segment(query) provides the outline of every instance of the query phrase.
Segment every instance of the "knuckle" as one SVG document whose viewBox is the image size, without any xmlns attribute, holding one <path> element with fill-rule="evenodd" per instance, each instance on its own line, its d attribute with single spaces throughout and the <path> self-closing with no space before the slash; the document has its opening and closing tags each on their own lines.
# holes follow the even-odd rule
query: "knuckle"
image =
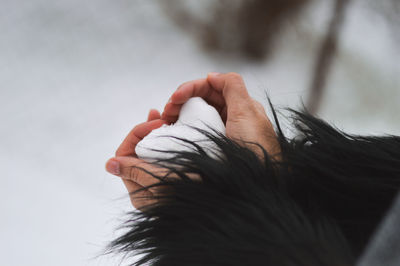
<svg viewBox="0 0 400 266">
<path fill-rule="evenodd" d="M 259 102 L 255 100 L 253 100 L 253 104 L 257 111 L 258 110 L 263 111 L 265 110 L 263 105 Z"/>
<path fill-rule="evenodd" d="M 138 169 L 136 167 L 132 166 L 131 168 L 130 166 L 129 174 L 128 178 L 133 181 L 136 182 L 138 181 L 139 177 Z"/>
<path fill-rule="evenodd" d="M 131 131 L 132 132 L 136 131 L 143 123 L 142 123 L 135 125 Z"/>
<path fill-rule="evenodd" d="M 233 81 L 242 81 L 242 76 L 239 74 L 235 72 L 230 72 L 226 74 L 227 78 Z"/>
<path fill-rule="evenodd" d="M 249 107 L 249 108 L 253 113 L 253 114 L 262 116 L 266 116 L 266 112 L 264 107 L 261 103 L 256 100 L 252 99 L 251 104 Z"/>
<path fill-rule="evenodd" d="M 176 90 L 178 91 L 179 90 L 183 87 L 192 82 L 188 81 L 186 82 L 185 82 L 179 85 Z"/>
</svg>

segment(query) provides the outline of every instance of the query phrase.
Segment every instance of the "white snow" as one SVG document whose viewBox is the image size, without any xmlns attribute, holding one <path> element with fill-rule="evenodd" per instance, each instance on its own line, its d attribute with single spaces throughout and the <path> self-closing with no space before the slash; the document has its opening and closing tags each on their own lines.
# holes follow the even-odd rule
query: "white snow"
<svg viewBox="0 0 400 266">
<path fill-rule="evenodd" d="M 203 130 L 213 134 L 216 131 L 225 135 L 225 126 L 219 114 L 215 108 L 208 104 L 200 97 L 192 97 L 183 105 L 176 123 L 171 125 L 166 125 L 154 130 L 136 145 L 136 153 L 139 158 L 148 159 L 154 159 L 169 158 L 174 156 L 174 153 L 169 153 L 165 151 L 188 151 L 193 150 L 194 147 L 186 142 L 178 139 L 183 139 L 195 142 L 199 145 L 212 157 L 218 149 L 214 143 L 206 138 L 204 134 L 200 132 L 197 129 Z"/>
<path fill-rule="evenodd" d="M 128 0 L 21 0 L 3 0 L 0 10 L 0 163 L 2 171 L 0 178 L 0 265 L 15 266 L 100 266 L 119 265 L 119 257 L 106 256 L 96 257 L 115 235 L 114 231 L 123 219 L 122 214 L 133 209 L 122 181 L 103 170 L 106 160 L 113 156 L 118 146 L 133 127 L 145 120 L 148 111 L 152 108 L 162 109 L 174 90 L 183 82 L 204 77 L 211 71 L 241 73 L 252 96 L 266 104 L 264 90 L 267 90 L 273 102 L 279 106 L 297 108 L 301 96 L 306 97 L 312 63 L 330 14 L 330 1 L 314 1 L 313 5 L 321 5 L 324 12 L 313 9 L 303 22 L 305 27 L 290 28 L 277 43 L 277 48 L 267 63 L 261 63 L 204 53 L 188 34 L 176 28 L 159 9 L 158 1 Z M 368 13 L 358 8 L 350 11 L 342 37 L 342 43 L 324 99 L 320 116 L 344 129 L 359 133 L 382 132 L 400 134 L 400 109 L 400 79 L 398 46 L 390 37 L 388 28 Z M 369 1 L 355 1 L 356 6 Z"/>
</svg>

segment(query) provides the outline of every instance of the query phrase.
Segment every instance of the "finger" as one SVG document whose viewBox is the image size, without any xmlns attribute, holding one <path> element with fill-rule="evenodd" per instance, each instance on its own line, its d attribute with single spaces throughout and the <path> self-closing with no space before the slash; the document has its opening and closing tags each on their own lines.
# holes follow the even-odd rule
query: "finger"
<svg viewBox="0 0 400 266">
<path fill-rule="evenodd" d="M 176 121 L 179 115 L 182 104 L 173 104 L 172 102 L 168 102 L 170 103 L 167 103 L 162 114 L 161 118 L 169 123 L 177 122 Z"/>
<path fill-rule="evenodd" d="M 147 122 L 158 119 L 161 119 L 161 116 L 159 111 L 155 109 L 151 109 L 149 112 L 147 120 Z"/>
<path fill-rule="evenodd" d="M 130 195 L 130 199 L 133 206 L 137 209 L 141 208 L 143 206 L 152 201 L 152 199 L 153 193 L 149 190 L 144 190 L 142 185 L 139 184 L 131 180 L 122 178 L 122 180 L 127 190 Z M 115 159 L 111 159 L 107 161 L 106 166 L 106 170 L 110 173 L 119 176 L 122 174 L 120 167 L 121 167 L 119 161 Z"/>
<path fill-rule="evenodd" d="M 160 119 L 156 119 L 149 122 L 145 122 L 136 126 L 128 135 L 124 140 L 119 147 L 116 152 L 116 156 L 123 156 L 136 155 L 135 150 L 137 143 L 141 140 L 153 130 L 158 128 L 162 126 L 162 125 L 166 123 L 165 121 Z"/>
<path fill-rule="evenodd" d="M 176 122 L 177 118 L 179 117 L 180 111 L 183 105 L 181 104 L 174 104 L 170 102 L 165 106 L 161 119 L 165 120 L 168 122 Z M 215 107 L 217 111 L 221 114 L 223 113 L 221 111 L 224 109 L 225 105 L 224 107 Z"/>
<path fill-rule="evenodd" d="M 144 206 L 152 202 L 153 200 L 153 193 L 152 193 L 148 190 L 140 190 L 144 188 L 143 187 L 132 181 L 124 179 L 122 179 L 123 182 L 129 194 L 131 203 L 136 209 L 139 209 Z"/>
<path fill-rule="evenodd" d="M 235 108 L 248 105 L 251 98 L 248 93 L 244 82 L 242 77 L 239 74 L 231 72 L 233 73 L 222 74 L 216 73 L 209 73 L 207 79 L 209 83 L 216 91 L 220 92 L 225 100 L 228 114 L 231 108 L 233 107 Z"/>
<path fill-rule="evenodd" d="M 174 92 L 169 101 L 166 105 L 162 114 L 161 118 L 169 123 L 173 123 L 177 121 L 182 105 L 186 102 L 192 97 L 199 97 L 203 98 L 206 102 L 216 108 L 219 113 L 225 105 L 225 101 L 222 96 L 222 94 L 213 89 L 207 81 L 206 79 L 200 79 L 198 80 L 191 81 L 183 84 Z"/>
<path fill-rule="evenodd" d="M 206 79 L 200 79 L 198 80 L 191 81 L 183 84 L 175 91 L 171 97 L 171 102 L 174 104 L 182 104 L 186 102 L 189 98 L 194 97 L 200 97 L 215 107 L 222 108 L 225 104 L 224 98 L 223 98 L 221 93 L 215 90 L 209 83 Z"/>
<path fill-rule="evenodd" d="M 163 115 L 174 116 L 178 116 L 181 108 L 182 106 L 182 104 L 175 104 L 171 102 L 168 102 L 164 108 Z"/>
<path fill-rule="evenodd" d="M 224 123 L 226 124 L 227 118 L 227 109 L 225 105 L 224 108 L 220 111 L 220 115 Z"/>
<path fill-rule="evenodd" d="M 119 156 L 111 159 L 106 163 L 106 170 L 109 172 L 126 180 L 131 181 L 143 187 L 149 186 L 159 182 L 160 180 L 155 177 L 164 177 L 169 171 L 166 169 L 155 166 L 140 159 L 134 157 L 124 156 Z"/>
<path fill-rule="evenodd" d="M 165 123 L 172 124 L 170 123 L 174 123 L 178 120 L 178 116 L 170 116 L 163 114 L 162 117 L 163 120 L 167 122 Z"/>
</svg>

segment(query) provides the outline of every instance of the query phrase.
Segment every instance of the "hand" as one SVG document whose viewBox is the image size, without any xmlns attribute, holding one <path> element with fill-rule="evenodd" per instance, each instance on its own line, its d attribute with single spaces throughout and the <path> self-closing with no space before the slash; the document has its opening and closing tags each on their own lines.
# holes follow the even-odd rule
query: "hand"
<svg viewBox="0 0 400 266">
<path fill-rule="evenodd" d="M 160 127 L 165 123 L 171 123 L 176 121 L 181 107 L 191 97 L 201 97 L 217 109 L 226 125 L 226 131 L 227 137 L 238 141 L 251 142 L 256 142 L 263 146 L 270 155 L 278 154 L 280 150 L 272 124 L 268 118 L 262 105 L 249 96 L 244 83 L 240 75 L 234 73 L 222 74 L 210 73 L 207 78 L 184 83 L 173 94 L 164 109 L 162 117 L 158 111 L 154 110 L 150 111 L 147 122 L 138 125 L 129 133 L 116 152 L 116 157 L 112 158 L 107 162 L 106 167 L 107 171 L 122 178 L 123 181 L 129 193 L 131 193 L 131 202 L 135 208 L 140 209 L 146 205 L 152 203 L 149 197 L 158 192 L 151 188 L 132 195 L 132 193 L 144 187 L 159 182 L 150 173 L 162 176 L 168 173 L 166 169 L 156 167 L 142 160 L 137 158 L 135 151 L 136 144 L 153 130 Z M 257 148 L 256 153 L 261 151 Z M 142 168 L 146 171 L 144 171 L 138 168 Z M 191 178 L 198 178 L 194 176 Z"/>
<path fill-rule="evenodd" d="M 135 148 L 137 143 L 141 140 L 153 130 L 162 126 L 166 122 L 160 119 L 160 113 L 156 110 L 151 110 L 149 113 L 147 122 L 142 123 L 133 128 L 116 151 L 116 157 L 109 159 L 106 164 L 106 170 L 112 174 L 121 177 L 130 195 L 131 203 L 137 210 L 149 204 L 153 203 L 150 198 L 155 192 L 156 194 L 155 188 L 152 188 L 138 192 L 133 194 L 133 192 L 158 182 L 159 180 L 153 177 L 150 173 L 161 176 L 165 175 L 168 171 L 165 169 L 159 168 L 136 157 Z M 140 168 L 144 169 L 145 171 L 141 170 Z"/>
<path fill-rule="evenodd" d="M 221 74 L 217 73 L 210 73 L 207 78 L 188 82 L 181 85 L 173 94 L 165 107 L 161 118 L 169 123 L 176 122 L 182 105 L 191 97 L 201 97 L 217 109 L 226 125 L 226 133 L 227 137 L 243 143 L 248 142 L 259 143 L 272 156 L 279 156 L 280 149 L 276 134 L 270 121 L 267 116 L 263 107 L 260 103 L 250 97 L 248 93 L 242 77 L 238 74 L 234 73 Z M 257 153 L 261 156 L 263 156 L 260 149 L 255 148 L 255 146 L 249 146 Z"/>
</svg>

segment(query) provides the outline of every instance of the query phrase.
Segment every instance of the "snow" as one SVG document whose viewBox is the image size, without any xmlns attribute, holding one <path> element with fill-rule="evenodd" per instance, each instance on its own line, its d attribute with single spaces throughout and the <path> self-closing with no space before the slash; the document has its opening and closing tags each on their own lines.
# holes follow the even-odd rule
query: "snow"
<svg viewBox="0 0 400 266">
<path fill-rule="evenodd" d="M 137 145 L 135 151 L 139 158 L 146 159 L 155 159 L 170 158 L 174 156 L 174 152 L 170 153 L 166 151 L 193 151 L 194 147 L 190 145 L 186 142 L 179 139 L 182 139 L 194 142 L 199 145 L 212 157 L 218 149 L 215 143 L 208 140 L 203 133 L 198 130 L 201 130 L 215 135 L 215 132 L 225 135 L 225 126 L 219 114 L 215 108 L 208 104 L 201 97 L 192 97 L 182 107 L 178 119 L 175 124 L 170 125 L 166 125 L 154 130 L 141 141 Z"/>
<path fill-rule="evenodd" d="M 127 193 L 120 179 L 105 172 L 104 165 L 107 159 L 111 158 L 121 141 L 136 124 L 143 122 L 151 108 L 162 109 L 173 92 L 181 83 L 206 76 L 209 71 L 225 72 L 234 71 L 242 74 L 252 96 L 266 104 L 264 89 L 268 90 L 269 96 L 278 107 L 297 107 L 302 97 L 306 97 L 309 74 L 325 23 L 329 7 L 323 4 L 330 1 L 313 1 L 321 6 L 309 14 L 311 28 L 289 29 L 278 44 L 269 63 L 256 63 L 239 58 L 228 58 L 203 52 L 191 37 L 178 30 L 159 10 L 157 1 L 119 0 L 58 0 L 3 0 L 0 12 L 0 164 L 2 169 L 0 191 L 0 208 L 2 216 L 0 220 L 0 265 L 15 266 L 47 266 L 118 265 L 120 257 L 98 256 L 108 242 L 116 236 L 115 229 L 122 222 L 124 212 L 132 209 Z M 360 10 L 350 12 L 347 27 L 342 36 L 344 40 L 331 77 L 320 115 L 344 129 L 359 133 L 380 132 L 400 134 L 400 109 L 398 53 L 397 46 L 389 37 L 385 26 L 371 19 L 370 14 Z M 322 14 L 321 18 L 313 16 L 315 12 Z"/>
</svg>

